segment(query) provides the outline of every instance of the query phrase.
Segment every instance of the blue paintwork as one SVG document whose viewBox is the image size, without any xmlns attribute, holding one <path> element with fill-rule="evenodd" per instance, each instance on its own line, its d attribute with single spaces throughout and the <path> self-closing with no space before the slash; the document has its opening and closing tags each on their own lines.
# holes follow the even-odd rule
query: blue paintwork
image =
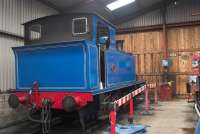
<svg viewBox="0 0 200 134">
<path fill-rule="evenodd" d="M 117 51 L 109 50 L 111 51 L 107 51 L 106 56 L 106 67 L 107 81 L 107 85 L 110 86 L 118 84 L 121 84 L 125 82 L 132 82 L 136 80 L 135 68 L 134 63 L 134 57 L 131 55 L 127 54 Z M 116 70 L 114 73 L 112 70 L 112 65 L 116 65 Z"/>
<path fill-rule="evenodd" d="M 33 47 L 26 47 L 18 48 L 14 49 L 16 55 L 17 75 L 17 89 L 21 89 L 26 90 L 28 87 L 29 89 L 34 81 L 38 81 L 40 85 L 40 89 L 49 90 L 54 89 L 52 90 L 69 89 L 86 89 L 87 87 L 86 80 L 87 82 L 86 73 L 86 67 L 87 63 L 86 58 L 87 55 L 86 50 L 86 44 L 83 40 L 83 42 L 69 43 L 58 43 L 53 45 L 49 45 Z"/>
<path fill-rule="evenodd" d="M 117 124 L 115 130 L 116 128 L 116 134 L 144 134 L 146 131 L 146 126 L 142 125 L 129 124 L 125 125 Z M 105 129 L 107 130 L 102 133 L 103 134 L 110 134 L 110 127 Z"/>
<path fill-rule="evenodd" d="M 196 125 L 195 132 L 194 134 L 200 134 L 200 120 L 199 120 Z"/>
<path fill-rule="evenodd" d="M 134 85 L 140 83 L 144 83 L 140 81 L 136 81 L 135 65 L 133 56 L 127 53 L 121 52 L 116 49 L 116 41 L 115 37 L 116 35 L 115 28 L 111 25 L 97 16 L 93 16 L 93 27 L 91 33 L 93 34 L 93 38 L 90 40 L 85 40 L 64 42 L 36 45 L 26 46 L 13 48 L 15 54 L 16 60 L 16 79 L 17 91 L 21 91 L 30 90 L 34 81 L 38 81 L 40 89 L 40 91 L 53 91 L 57 92 L 61 91 L 72 92 L 90 92 L 94 94 L 98 94 L 107 92 L 119 89 L 125 87 Z M 106 85 L 107 85 L 105 89 L 100 89 L 99 78 L 100 75 L 99 72 L 98 49 L 96 43 L 96 26 L 99 21 L 105 25 L 109 27 L 110 35 L 110 46 L 108 50 L 106 50 L 105 62 L 106 66 Z M 112 71 L 112 65 L 116 65 L 116 71 Z"/>
</svg>

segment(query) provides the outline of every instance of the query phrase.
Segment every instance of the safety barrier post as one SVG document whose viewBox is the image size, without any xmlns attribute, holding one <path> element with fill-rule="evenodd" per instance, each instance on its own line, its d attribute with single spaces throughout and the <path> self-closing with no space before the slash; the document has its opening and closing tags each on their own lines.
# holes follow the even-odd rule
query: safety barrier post
<svg viewBox="0 0 200 134">
<path fill-rule="evenodd" d="M 116 117 L 117 119 L 116 114 L 117 114 L 116 111 L 117 111 L 116 109 L 129 102 L 129 120 L 131 124 L 133 122 L 134 110 L 133 97 L 134 97 L 143 92 L 144 92 L 144 91 L 146 87 L 146 85 L 144 85 L 144 86 L 137 89 L 121 98 L 111 103 L 112 105 L 112 109 L 110 109 L 111 111 L 109 115 L 110 122 L 111 126 L 110 130 L 110 134 L 116 134 Z"/>
<path fill-rule="evenodd" d="M 110 113 L 109 118 L 110 116 L 110 123 L 111 125 L 110 134 L 116 134 L 116 129 L 115 131 L 116 127 L 116 111 L 113 109 Z"/>
<path fill-rule="evenodd" d="M 158 87 L 156 82 L 156 86 L 154 90 L 154 102 L 156 106 L 158 103 Z"/>
<path fill-rule="evenodd" d="M 149 100 L 149 87 L 147 86 L 145 90 L 145 112 L 149 112 L 150 107 Z"/>
<path fill-rule="evenodd" d="M 134 109 L 133 98 L 131 94 L 130 96 L 129 109 L 129 123 L 133 123 Z"/>
</svg>

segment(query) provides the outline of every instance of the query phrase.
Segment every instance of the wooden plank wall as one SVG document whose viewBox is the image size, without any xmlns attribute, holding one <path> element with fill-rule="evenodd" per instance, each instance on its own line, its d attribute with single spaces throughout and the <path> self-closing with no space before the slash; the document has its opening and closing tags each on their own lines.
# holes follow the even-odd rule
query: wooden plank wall
<svg viewBox="0 0 200 134">
<path fill-rule="evenodd" d="M 173 62 L 174 63 L 170 69 L 170 72 L 177 74 L 176 79 L 176 90 L 177 94 L 183 95 L 186 94 L 186 83 L 188 80 L 188 76 L 192 74 L 191 70 L 192 70 L 191 66 L 192 62 L 191 56 L 194 54 L 198 53 L 200 49 L 200 26 L 194 26 L 192 27 L 177 28 L 169 29 L 168 32 L 168 45 L 169 55 Z"/>
<path fill-rule="evenodd" d="M 117 36 L 117 40 L 125 40 L 124 51 L 132 53 L 136 56 L 136 71 L 138 75 L 138 79 L 143 79 L 149 82 L 155 82 L 155 81 L 159 82 L 163 81 L 161 76 L 163 71 L 162 65 L 161 67 L 161 62 L 163 58 L 163 51 L 162 46 L 163 42 L 162 37 L 162 31 L 150 31 L 146 32 L 142 32 L 125 34 L 121 34 Z M 196 53 L 200 52 L 200 26 L 194 26 L 190 27 L 172 28 L 167 30 L 168 40 L 168 45 L 169 55 L 172 60 L 172 65 L 169 70 L 170 73 L 176 75 L 176 93 L 180 95 L 186 94 L 186 83 L 188 79 L 188 76 L 192 74 L 191 69 L 191 56 Z"/>
</svg>

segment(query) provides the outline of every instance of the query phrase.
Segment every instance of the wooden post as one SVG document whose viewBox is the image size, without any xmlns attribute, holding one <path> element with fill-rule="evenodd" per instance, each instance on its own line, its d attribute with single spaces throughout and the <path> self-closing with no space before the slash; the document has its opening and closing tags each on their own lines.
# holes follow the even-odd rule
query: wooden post
<svg viewBox="0 0 200 134">
<path fill-rule="evenodd" d="M 164 3 L 162 9 L 161 8 L 162 14 L 163 28 L 163 42 L 164 56 L 165 59 L 168 58 L 168 39 L 167 34 L 166 19 L 166 3 Z"/>
<path fill-rule="evenodd" d="M 163 51 L 164 49 L 163 54 L 164 59 L 167 59 L 168 57 L 168 39 L 167 34 L 166 19 L 166 7 L 167 3 L 165 2 L 164 1 L 161 11 L 162 11 L 162 15 L 163 27 L 163 33 L 162 31 L 163 35 Z M 163 72 L 164 70 L 163 75 L 163 81 L 164 83 L 168 81 L 168 77 L 167 79 L 168 75 L 169 70 L 168 67 L 164 67 Z"/>
</svg>

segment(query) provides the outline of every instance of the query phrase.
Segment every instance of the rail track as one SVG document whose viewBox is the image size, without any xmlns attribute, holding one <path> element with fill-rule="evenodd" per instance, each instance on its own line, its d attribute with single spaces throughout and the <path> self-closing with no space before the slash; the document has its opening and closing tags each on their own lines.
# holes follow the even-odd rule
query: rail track
<svg viewBox="0 0 200 134">
<path fill-rule="evenodd" d="M 86 127 L 88 128 L 87 131 L 83 132 L 81 128 L 80 124 L 78 120 L 68 121 L 62 122 L 64 121 L 57 120 L 57 122 L 53 124 L 50 132 L 48 133 L 51 134 L 87 134 L 100 134 L 100 130 L 105 127 L 108 126 L 108 120 L 99 120 L 94 122 L 88 123 L 90 124 Z M 8 127 L 9 128 L 0 129 L 0 134 L 42 134 L 42 132 L 40 124 L 28 121 L 26 122 L 20 123 L 16 125 Z"/>
<path fill-rule="evenodd" d="M 75 118 L 71 119 L 66 118 L 64 121 L 58 118 L 56 121 L 55 119 L 52 125 L 51 130 L 49 133 L 50 134 L 90 134 L 101 134 L 102 130 L 105 130 L 103 129 L 109 126 L 109 124 L 108 117 L 106 117 L 96 121 L 95 122 L 91 122 L 87 127 L 87 131 L 85 132 L 82 131 L 81 126 L 79 120 Z M 34 123 L 30 121 L 25 121 L 20 123 L 6 128 L 0 129 L 0 134 L 42 134 L 41 125 L 37 123 Z M 120 113 L 118 117 L 119 120 L 127 119 L 128 118 L 123 116 L 128 116 L 127 113 L 128 112 L 126 108 L 122 108 L 124 109 L 120 110 Z M 137 103 L 138 105 L 142 103 L 141 100 L 137 100 Z"/>
</svg>

